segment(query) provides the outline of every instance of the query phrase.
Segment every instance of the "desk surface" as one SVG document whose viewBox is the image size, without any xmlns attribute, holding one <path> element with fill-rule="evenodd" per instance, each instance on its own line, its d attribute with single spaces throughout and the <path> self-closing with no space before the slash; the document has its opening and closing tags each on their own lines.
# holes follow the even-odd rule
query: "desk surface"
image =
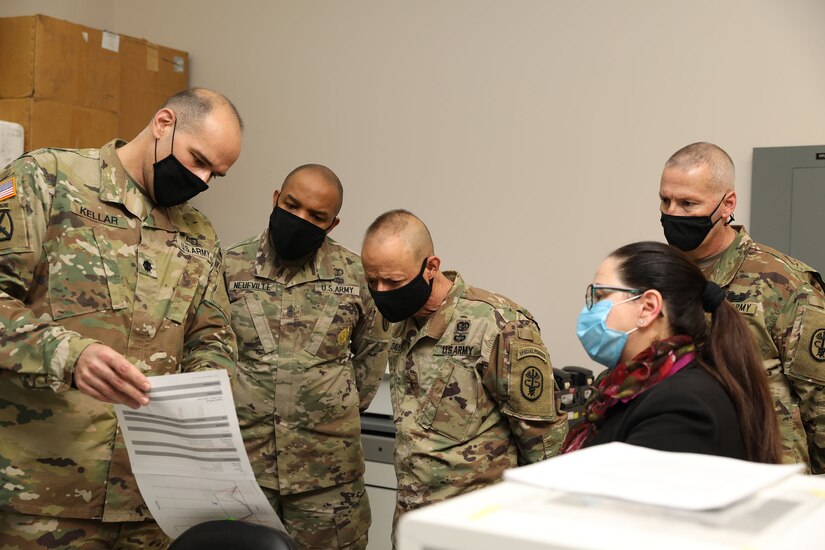
<svg viewBox="0 0 825 550">
<path fill-rule="evenodd" d="M 701 550 L 732 549 L 742 550 L 819 548 L 825 546 L 821 528 L 825 523 L 825 479 L 796 475 L 728 509 L 706 512 L 685 512 L 547 490 L 507 481 L 409 513 L 403 517 L 400 526 L 400 550 L 477 550 L 614 549 L 630 547 L 635 549 Z"/>
</svg>

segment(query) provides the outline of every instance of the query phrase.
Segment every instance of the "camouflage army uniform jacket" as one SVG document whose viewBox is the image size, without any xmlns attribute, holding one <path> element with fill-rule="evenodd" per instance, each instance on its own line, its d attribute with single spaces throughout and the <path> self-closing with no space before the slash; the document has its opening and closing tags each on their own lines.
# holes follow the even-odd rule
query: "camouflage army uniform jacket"
<svg viewBox="0 0 825 550">
<path fill-rule="evenodd" d="M 360 443 L 360 411 L 369 405 L 386 370 L 389 336 L 376 312 L 364 278 L 361 262 L 357 255 L 328 238 L 314 256 L 302 266 L 278 268 L 275 263 L 275 253 L 265 231 L 261 236 L 248 239 L 228 249 L 226 253 L 226 277 L 232 312 L 232 324 L 239 341 L 238 379 L 234 390 L 237 412 L 247 450 L 259 484 L 283 494 L 293 494 L 330 487 L 362 477 L 364 470 L 363 452 Z"/>
<path fill-rule="evenodd" d="M 40 149 L 21 157 L 0 173 L 0 184 L 14 193 L 0 202 L 0 501 L 0 509 L 27 514 L 122 521 L 141 520 L 149 515 L 137 488 L 112 406 L 88 397 L 71 387 L 76 359 L 87 346 L 98 341 L 112 347 L 148 375 L 172 373 L 216 367 L 235 369 L 235 340 L 228 321 L 229 304 L 223 284 L 222 253 L 214 231 L 204 216 L 189 205 L 153 209 L 153 203 L 125 172 L 114 149 L 126 142 L 111 142 L 100 149 Z"/>
<path fill-rule="evenodd" d="M 529 312 L 504 297 L 466 285 L 458 273 L 444 272 L 454 283 L 443 304 L 419 329 L 414 318 L 398 324 L 390 355 L 391 393 L 396 431 L 395 466 L 398 483 L 396 520 L 401 513 L 484 486 L 500 479 L 505 469 L 539 461 L 556 455 L 567 433 L 567 415 L 558 414 L 551 362 L 538 328 Z"/>
<path fill-rule="evenodd" d="M 725 290 L 729 301 L 744 315 L 758 344 L 779 419 L 783 450 L 787 460 L 808 465 L 816 474 L 825 472 L 825 329 L 825 302 L 821 277 L 814 269 L 797 260 L 764 245 L 754 242 L 742 227 L 736 225 L 737 236 L 731 245 L 719 255 L 699 263 L 706 275 Z"/>
</svg>

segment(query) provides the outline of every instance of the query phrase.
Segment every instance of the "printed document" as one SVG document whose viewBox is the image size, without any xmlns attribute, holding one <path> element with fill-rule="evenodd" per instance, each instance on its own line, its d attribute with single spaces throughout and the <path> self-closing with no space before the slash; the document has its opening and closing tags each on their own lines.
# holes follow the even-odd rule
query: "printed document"
<svg viewBox="0 0 825 550">
<path fill-rule="evenodd" d="M 224 369 L 151 377 L 150 404 L 136 410 L 120 405 L 114 407 L 125 440 L 132 468 L 142 495 L 154 518 L 166 534 L 174 539 L 193 525 L 215 519 L 236 519 L 284 530 L 283 526 L 256 482 L 242 441 L 227 373 Z"/>
</svg>

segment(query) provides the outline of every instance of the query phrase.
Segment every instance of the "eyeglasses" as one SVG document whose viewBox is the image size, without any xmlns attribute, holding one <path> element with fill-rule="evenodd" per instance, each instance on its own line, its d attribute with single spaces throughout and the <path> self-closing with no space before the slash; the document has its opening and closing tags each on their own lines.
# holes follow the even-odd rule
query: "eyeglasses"
<svg viewBox="0 0 825 550">
<path fill-rule="evenodd" d="M 605 297 L 605 296 L 600 297 L 597 301 L 596 296 L 596 291 L 608 291 L 608 293 L 617 292 L 625 292 L 633 294 L 638 294 L 644 291 L 638 289 L 623 287 L 617 287 L 595 284 L 589 284 L 586 290 L 585 301 L 587 309 L 591 309 L 593 305 Z"/>
</svg>

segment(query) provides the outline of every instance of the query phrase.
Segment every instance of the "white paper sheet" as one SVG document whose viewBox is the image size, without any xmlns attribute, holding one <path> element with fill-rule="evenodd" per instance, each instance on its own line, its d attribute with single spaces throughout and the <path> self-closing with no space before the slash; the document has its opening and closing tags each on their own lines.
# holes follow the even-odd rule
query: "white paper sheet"
<svg viewBox="0 0 825 550">
<path fill-rule="evenodd" d="M 565 492 L 601 496 L 658 506 L 687 510 L 710 510 L 726 507 L 802 470 L 800 465 L 769 465 L 701 454 L 664 452 L 615 442 L 591 447 L 534 464 L 505 471 L 505 479 Z"/>
<path fill-rule="evenodd" d="M 283 526 L 257 484 L 244 447 L 236 415 L 227 373 L 223 369 L 191 373 L 151 377 L 150 404 L 135 410 L 117 404 L 115 408 L 139 489 L 154 518 L 168 536 L 175 538 L 192 525 L 214 519 L 239 519 L 284 530 Z"/>
</svg>

